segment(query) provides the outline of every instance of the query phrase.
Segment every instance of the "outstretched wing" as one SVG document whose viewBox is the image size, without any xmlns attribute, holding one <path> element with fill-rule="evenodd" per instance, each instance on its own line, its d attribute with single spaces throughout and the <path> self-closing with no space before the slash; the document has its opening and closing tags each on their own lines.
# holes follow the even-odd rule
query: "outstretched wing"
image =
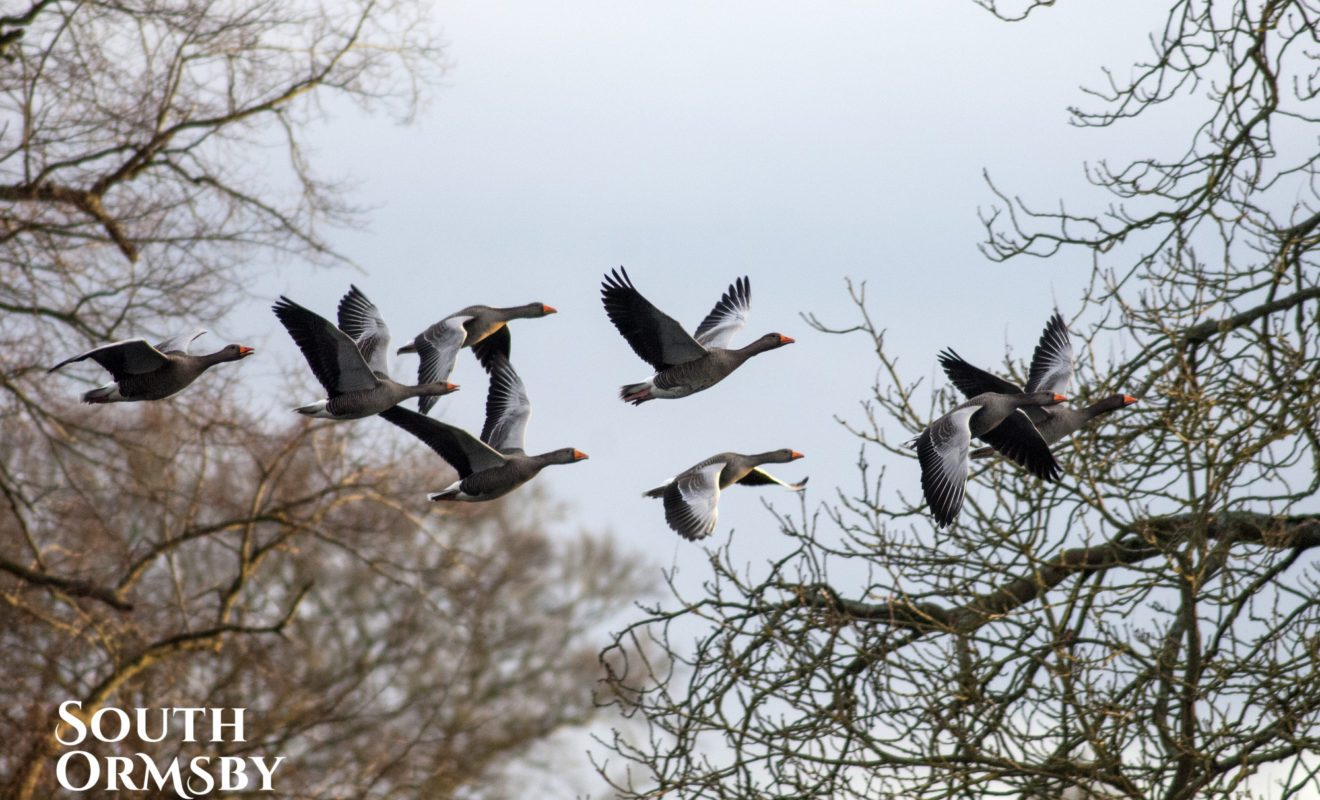
<svg viewBox="0 0 1320 800">
<path fill-rule="evenodd" d="M 1055 480 L 1061 473 L 1061 469 L 1050 451 L 1049 447 L 1022 408 L 1010 415 L 996 427 L 984 433 L 978 434 L 980 438 L 1000 453 L 1043 480 Z"/>
<path fill-rule="evenodd" d="M 502 359 L 507 361 L 510 357 L 511 351 L 511 335 L 507 324 L 503 324 L 471 347 L 474 354 L 482 366 L 487 372 L 491 372 L 496 361 Z"/>
<path fill-rule="evenodd" d="M 1033 355 L 1026 390 L 1028 392 L 1047 391 L 1059 394 L 1067 394 L 1073 374 L 1074 352 L 1066 324 L 1057 310 L 1050 319 L 1041 336 Z"/>
<path fill-rule="evenodd" d="M 602 283 L 602 302 L 611 321 L 636 353 L 640 357 L 658 371 L 674 365 L 698 359 L 705 355 L 706 349 L 684 330 L 680 324 L 654 306 L 637 291 L 624 269 L 621 267 L 605 277 Z"/>
<path fill-rule="evenodd" d="M 998 376 L 974 366 L 967 362 L 950 347 L 939 353 L 938 358 L 940 364 L 949 380 L 968 398 L 988 392 L 1003 394 L 1020 394 L 1023 390 L 1011 382 Z"/>
<path fill-rule="evenodd" d="M 507 360 L 497 356 L 491 363 L 490 384 L 486 404 L 486 417 L 481 436 L 481 440 L 496 450 L 504 454 L 524 452 L 525 429 L 532 410 L 523 382 Z"/>
<path fill-rule="evenodd" d="M 355 341 L 363 358 L 372 371 L 383 376 L 388 376 L 388 350 L 390 339 L 390 332 L 377 307 L 354 285 L 350 285 L 350 290 L 341 299 L 338 306 L 338 328 Z"/>
<path fill-rule="evenodd" d="M 773 476 L 758 467 L 753 469 L 736 483 L 743 485 L 754 486 L 777 484 L 798 492 L 806 487 L 808 477 L 795 484 L 788 483 Z"/>
<path fill-rule="evenodd" d="M 376 388 L 379 382 L 352 338 L 329 321 L 281 295 L 272 309 L 303 353 L 313 373 L 331 397 L 346 393 Z"/>
<path fill-rule="evenodd" d="M 111 373 L 116 382 L 126 376 L 153 372 L 168 363 L 168 358 L 141 338 L 106 344 L 65 360 L 50 368 L 47 372 L 54 372 L 67 364 L 91 358 Z"/>
<path fill-rule="evenodd" d="M 188 353 L 190 345 L 194 340 L 207 332 L 206 329 L 199 328 L 187 333 L 174 336 L 167 339 L 155 345 L 155 349 L 162 353 L 169 353 L 173 351 Z"/>
<path fill-rule="evenodd" d="M 962 507 L 970 461 L 968 454 L 971 439 L 969 424 L 970 417 L 978 410 L 979 405 L 957 408 L 932 422 L 917 438 L 916 447 L 921 470 L 921 482 L 924 496 L 938 527 L 943 528 L 954 521 Z"/>
<path fill-rule="evenodd" d="M 664 489 L 663 500 L 667 524 L 686 539 L 695 540 L 707 537 L 713 533 L 717 524 L 719 492 L 718 478 L 725 465 L 722 461 L 691 469 L 678 476 Z"/>
<path fill-rule="evenodd" d="M 418 383 L 422 384 L 447 381 L 455 366 L 457 355 L 466 338 L 464 323 L 472 317 L 466 316 L 450 316 L 431 326 L 415 338 L 415 349 L 419 356 Z M 437 395 L 419 397 L 419 408 L 422 414 L 428 413 L 438 399 Z"/>
<path fill-rule="evenodd" d="M 1022 394 L 1022 389 L 1007 380 L 969 364 L 950 348 L 939 353 L 939 361 L 950 381 L 969 399 L 983 393 L 994 393 L 1011 395 Z M 1039 406 L 1027 406 L 1017 410 L 1016 414 L 1024 414 L 1034 424 L 1041 424 L 1053 414 L 1048 408 Z"/>
<path fill-rule="evenodd" d="M 416 437 L 438 454 L 458 472 L 462 479 L 474 473 L 501 466 L 506 458 L 464 430 L 399 406 L 394 406 L 378 414 L 382 417 Z"/>
<path fill-rule="evenodd" d="M 750 312 L 750 285 L 747 277 L 743 276 L 735 281 L 724 294 L 712 310 L 696 329 L 695 338 L 698 343 L 708 348 L 728 348 L 733 336 L 745 327 Z"/>
</svg>

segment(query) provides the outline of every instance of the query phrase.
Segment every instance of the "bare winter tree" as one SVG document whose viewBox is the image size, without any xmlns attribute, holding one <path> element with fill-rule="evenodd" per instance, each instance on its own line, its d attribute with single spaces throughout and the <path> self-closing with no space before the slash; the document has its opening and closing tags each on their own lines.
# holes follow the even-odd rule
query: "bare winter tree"
<svg viewBox="0 0 1320 800">
<path fill-rule="evenodd" d="M 0 75 L 0 264 L 6 345 L 19 341 L 39 324 L 50 349 L 21 354 L 37 365 L 90 341 L 98 343 L 149 324 L 173 328 L 180 319 L 213 319 L 241 295 L 242 265 L 260 248 L 334 259 L 317 226 L 350 220 L 353 210 L 336 185 L 318 177 L 302 154 L 307 125 L 320 116 L 320 103 L 339 99 L 410 116 L 439 67 L 440 50 L 416 3 L 362 0 L 330 4 L 312 0 L 275 3 L 176 0 L 154 3 L 36 1 L 22 14 L 0 17 L 0 38 L 10 40 Z"/>
<path fill-rule="evenodd" d="M 242 369 L 218 370 L 168 402 L 90 408 L 78 405 L 72 377 L 49 380 L 47 366 L 108 340 L 179 333 L 220 317 L 244 296 L 252 256 L 273 251 L 308 260 L 337 260 L 318 227 L 354 219 L 350 202 L 303 157 L 303 142 L 323 103 L 352 102 L 408 118 L 443 65 L 421 3 L 389 0 L 87 2 L 38 0 L 4 8 L 0 25 L 0 435 L 0 798 L 57 797 L 56 708 L 78 700 L 85 718 L 102 708 L 246 707 L 246 742 L 139 741 L 81 745 L 98 758 L 146 753 L 163 766 L 173 757 L 286 756 L 274 783 L 280 797 L 499 797 L 506 768 L 555 731 L 591 718 L 590 690 L 598 672 L 590 633 L 640 583 L 630 565 L 602 539 L 550 540 L 545 532 L 554 504 L 529 490 L 514 503 L 443 515 L 429 510 L 423 494 L 436 480 L 434 455 L 414 446 L 396 452 L 392 427 L 370 421 L 332 427 L 274 423 L 243 403 Z M 165 796 L 166 791 L 124 791 L 117 796 Z"/>
<path fill-rule="evenodd" d="M 1109 126 L 1175 108 L 1186 138 L 1122 168 L 1102 162 L 1086 176 L 1115 196 L 1112 206 L 1091 214 L 1053 202 L 1047 210 L 997 191 L 1001 204 L 986 216 L 988 256 L 995 262 L 1081 249 L 1093 254 L 1092 282 L 1071 325 L 1077 352 L 1076 403 L 1122 390 L 1142 402 L 1054 446 L 1066 477 L 1048 486 L 997 460 L 975 461 L 966 506 L 951 529 L 937 533 L 908 481 L 896 487 L 870 463 L 912 453 L 898 445 L 940 412 L 901 370 L 855 286 L 859 322 L 839 331 L 871 337 L 880 366 L 865 418 L 848 424 L 864 444 L 859 485 L 817 515 L 777 520 L 797 549 L 760 570 L 739 568 L 717 553 L 705 595 L 651 608 L 606 651 L 618 704 L 649 722 L 651 737 L 607 740 L 615 759 L 603 767 L 626 797 L 1108 798 L 1303 797 L 1320 792 L 1320 576 L 1313 551 L 1320 543 L 1320 360 L 1320 197 L 1317 190 L 1320 4 L 1295 0 L 1224 3 L 1178 0 L 1153 38 L 1151 59 L 1089 94 L 1097 109 L 1072 112 L 1078 126 Z M 674 658 L 663 667 L 625 653 L 637 642 L 659 647 Z M 982 4 L 1004 18 L 1021 18 L 1049 1 L 1011 9 L 989 0 Z M 1021 383 L 1026 367 L 1008 359 L 1000 371 Z M 941 392 L 940 407 L 960 400 Z"/>
<path fill-rule="evenodd" d="M 197 387 L 205 412 L 180 404 L 146 404 L 116 415 L 99 437 L 97 462 L 75 448 L 46 449 L 41 436 L 17 424 L 5 432 L 20 454 L 6 462 L 43 495 L 28 515 L 10 514 L 0 526 L 5 553 L 41 544 L 31 575 L 0 583 L 0 709 L 0 792 L 15 799 L 56 795 L 56 760 L 70 750 L 55 739 L 57 707 L 66 700 L 80 701 L 84 719 L 103 706 L 246 708 L 245 742 L 184 742 L 178 732 L 157 744 L 132 737 L 116 745 L 85 742 L 77 748 L 100 758 L 148 753 L 160 764 L 196 756 L 286 756 L 274 783 L 281 796 L 315 798 L 500 797 L 500 777 L 536 744 L 566 726 L 586 724 L 595 712 L 590 693 L 598 674 L 594 628 L 642 588 L 637 567 L 600 537 L 555 542 L 545 531 L 553 506 L 536 493 L 454 514 L 426 513 L 425 491 L 434 486 L 434 456 L 427 451 L 389 452 L 393 429 L 383 423 L 313 426 L 300 422 L 274 431 L 227 404 L 222 392 Z M 86 771 L 73 773 L 76 787 L 88 782 Z"/>
</svg>

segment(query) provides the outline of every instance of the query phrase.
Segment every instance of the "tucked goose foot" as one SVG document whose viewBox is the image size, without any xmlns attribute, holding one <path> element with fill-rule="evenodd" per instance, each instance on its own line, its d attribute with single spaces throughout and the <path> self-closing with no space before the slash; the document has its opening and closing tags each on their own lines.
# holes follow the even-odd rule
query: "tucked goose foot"
<svg viewBox="0 0 1320 800">
<path fill-rule="evenodd" d="M 620 393 L 621 399 L 634 405 L 638 405 L 652 398 L 650 392 L 650 386 L 647 384 L 633 384 L 622 387 Z"/>
</svg>

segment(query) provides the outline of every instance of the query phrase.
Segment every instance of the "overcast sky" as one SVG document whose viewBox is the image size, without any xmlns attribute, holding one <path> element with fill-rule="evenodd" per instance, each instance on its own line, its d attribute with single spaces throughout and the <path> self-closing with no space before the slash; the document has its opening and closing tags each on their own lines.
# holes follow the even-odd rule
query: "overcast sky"
<svg viewBox="0 0 1320 800">
<path fill-rule="evenodd" d="M 870 312 L 909 375 L 935 378 L 935 353 L 950 345 L 976 364 L 995 365 L 1008 345 L 1027 357 L 1054 305 L 1073 314 L 1090 266 L 1083 254 L 998 266 L 980 256 L 978 210 L 994 202 L 981 171 L 1007 190 L 1042 204 L 1086 196 L 1081 164 L 1131 148 L 1112 133 L 1068 127 L 1066 107 L 1086 101 L 1078 86 L 1099 84 L 1103 64 L 1126 75 L 1160 9 L 1137 1 L 1074 0 L 1010 26 L 965 1 L 800 3 L 598 2 L 436 2 L 452 65 L 420 122 L 407 128 L 345 110 L 327 128 L 311 156 L 325 171 L 357 178 L 353 200 L 376 207 L 366 231 L 333 237 L 366 271 L 320 270 L 284 263 L 270 287 L 329 317 L 351 281 L 380 306 L 398 343 L 466 304 L 549 303 L 561 313 L 513 324 L 513 359 L 535 408 L 526 439 L 530 453 L 572 445 L 591 455 L 583 464 L 549 468 L 537 479 L 574 509 L 581 526 L 609 531 L 699 581 L 703 575 L 703 546 L 682 540 L 665 527 L 661 505 L 640 493 L 713 453 L 791 447 L 806 459 L 770 469 L 785 480 L 811 476 L 807 502 L 813 508 L 857 487 L 858 444 L 834 419 L 857 419 L 878 365 L 864 337 L 824 335 L 807 328 L 801 312 L 843 327 L 857 322 L 844 281 L 866 282 Z M 652 374 L 609 323 L 598 298 L 603 273 L 624 264 L 642 294 L 691 330 L 736 276 L 750 276 L 752 320 L 734 345 L 775 330 L 798 343 L 758 356 L 719 386 L 686 399 L 629 406 L 618 400 L 617 387 Z M 734 548 L 757 562 L 782 539 L 760 500 L 793 510 L 794 498 L 781 488 L 733 488 L 722 496 L 717 543 L 734 530 Z M 439 402 L 432 415 L 480 433 L 487 383 L 483 372 L 465 350 L 451 379 L 464 389 Z M 304 365 L 272 315 L 257 308 L 251 322 L 265 339 L 266 366 Z M 919 468 L 913 459 L 891 465 L 886 489 L 919 496 Z M 415 380 L 415 358 L 396 359 L 395 378 Z M 288 406 L 321 396 L 308 372 L 305 393 Z"/>
</svg>

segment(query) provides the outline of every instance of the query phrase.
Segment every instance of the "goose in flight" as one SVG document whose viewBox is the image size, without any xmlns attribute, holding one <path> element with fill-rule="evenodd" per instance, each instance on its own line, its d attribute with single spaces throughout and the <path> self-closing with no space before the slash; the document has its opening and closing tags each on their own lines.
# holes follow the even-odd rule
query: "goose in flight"
<svg viewBox="0 0 1320 800">
<path fill-rule="evenodd" d="M 680 398 L 708 388 L 722 380 L 755 354 L 793 343 L 793 339 L 778 333 L 768 333 L 739 349 L 727 349 L 732 337 L 745 326 L 750 307 L 750 284 L 745 276 L 734 282 L 691 336 L 678 323 L 658 309 L 638 292 L 624 269 L 620 268 L 606 275 L 602 283 L 602 302 L 611 321 L 636 353 L 657 371 L 648 381 L 622 386 L 620 393 L 622 400 L 638 405 L 652 399 Z"/>
<path fill-rule="evenodd" d="M 53 372 L 71 363 L 91 358 L 111 373 L 113 381 L 84 393 L 82 401 L 93 404 L 116 402 L 160 400 L 183 390 L 205 371 L 216 364 L 238 360 L 253 354 L 253 348 L 236 344 L 231 344 L 214 353 L 194 355 L 188 352 L 191 342 L 207 331 L 199 329 L 191 333 L 173 337 L 153 346 L 144 339 L 138 338 L 106 344 L 60 362 L 47 371 Z"/>
<path fill-rule="evenodd" d="M 1019 408 L 1056 404 L 1067 399 L 1052 392 L 1001 394 L 988 392 L 969 399 L 932 422 L 909 444 L 916 448 L 921 470 L 921 482 L 924 496 L 938 527 L 942 528 L 954 522 L 962 506 L 970 465 L 970 438 L 977 436 L 1036 476 L 1046 480 L 1056 479 L 1061 471 L 1047 445 L 1028 418 L 1016 412 Z"/>
<path fill-rule="evenodd" d="M 326 399 L 294 409 L 307 416 L 339 420 L 359 419 L 377 414 L 411 397 L 444 395 L 456 390 L 457 386 L 444 381 L 423 383 L 413 386 L 399 383 L 389 378 L 387 365 L 389 330 L 375 305 L 354 285 L 339 302 L 338 326 L 284 296 L 279 297 L 272 309 L 304 355 L 313 373 L 326 390 Z"/>
<path fill-rule="evenodd" d="M 588 458 L 585 453 L 570 447 L 532 456 L 525 454 L 524 443 L 526 426 L 531 410 L 523 382 L 508 361 L 498 354 L 491 360 L 491 377 L 486 406 L 486 418 L 480 439 L 460 428 L 398 406 L 382 411 L 380 416 L 415 436 L 437 453 L 458 472 L 459 480 L 442 490 L 428 495 L 429 500 L 477 502 L 494 499 L 507 494 L 528 481 L 548 465 L 573 463 Z"/>
<path fill-rule="evenodd" d="M 558 312 L 556 308 L 537 302 L 514 307 L 503 308 L 480 305 L 469 306 L 435 323 L 397 350 L 397 354 L 418 353 L 421 358 L 419 369 L 419 383 L 446 381 L 454 370 L 458 352 L 463 347 L 469 347 L 487 372 L 491 372 L 491 364 L 496 355 L 508 361 L 511 351 L 511 338 L 507 323 L 513 319 L 541 317 Z M 435 401 L 435 397 L 421 397 L 418 403 L 422 413 L 427 413 Z"/>
<path fill-rule="evenodd" d="M 939 353 L 939 361 L 950 381 L 968 398 L 988 392 L 1012 395 L 1042 391 L 1067 394 L 1073 375 L 1074 352 L 1066 324 L 1057 310 L 1049 320 L 1034 351 L 1025 390 L 1011 382 L 968 363 L 951 349 Z M 1083 408 L 1066 405 L 1025 406 L 1019 410 L 1030 419 L 1047 445 L 1060 441 L 1097 418 L 1136 402 L 1136 398 L 1122 394 L 1113 394 Z M 971 458 L 987 458 L 995 451 L 987 446 L 971 452 Z"/>
<path fill-rule="evenodd" d="M 705 538 L 713 533 L 717 522 L 719 497 L 722 490 L 736 483 L 748 486 L 778 484 L 794 491 L 800 491 L 806 486 L 807 478 L 795 484 L 785 482 L 760 469 L 759 465 L 767 463 L 785 463 L 804 457 L 801 453 L 787 448 L 763 453 L 747 455 L 730 452 L 717 454 L 691 467 L 658 487 L 645 492 L 644 496 L 663 499 L 666 521 L 671 528 L 689 540 Z"/>
</svg>

